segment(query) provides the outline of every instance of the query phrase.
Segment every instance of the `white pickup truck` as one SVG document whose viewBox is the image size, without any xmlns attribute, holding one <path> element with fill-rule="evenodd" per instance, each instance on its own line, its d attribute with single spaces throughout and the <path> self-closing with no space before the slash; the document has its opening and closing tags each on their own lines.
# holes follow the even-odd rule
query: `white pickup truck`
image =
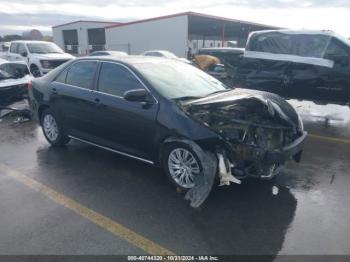
<svg viewBox="0 0 350 262">
<path fill-rule="evenodd" d="M 47 73 L 51 70 L 64 63 L 74 58 L 74 56 L 64 52 L 55 44 L 50 42 L 42 41 L 24 41 L 12 41 L 5 58 L 10 61 L 25 61 L 28 65 L 30 71 L 34 77 L 39 77 Z"/>
</svg>

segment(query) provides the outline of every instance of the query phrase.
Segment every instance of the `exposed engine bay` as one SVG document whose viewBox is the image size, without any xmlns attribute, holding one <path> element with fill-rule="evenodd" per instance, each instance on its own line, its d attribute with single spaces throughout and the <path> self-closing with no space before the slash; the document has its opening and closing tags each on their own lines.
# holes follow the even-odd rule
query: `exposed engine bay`
<svg viewBox="0 0 350 262">
<path fill-rule="evenodd" d="M 254 91 L 252 92 L 242 91 L 236 89 L 223 94 L 218 94 L 212 97 L 192 101 L 184 105 L 184 109 L 186 113 L 212 130 L 219 135 L 221 143 L 216 148 L 218 159 L 222 158 L 225 164 L 225 170 L 219 167 L 219 175 L 221 180 L 221 184 L 229 184 L 228 181 L 237 182 L 227 176 L 221 176 L 222 173 L 231 173 L 236 179 L 240 179 L 248 177 L 255 177 L 268 179 L 278 174 L 285 163 L 289 158 L 293 157 L 296 161 L 300 161 L 301 151 L 295 150 L 288 152 L 287 148 L 301 137 L 306 136 L 301 121 L 291 106 L 286 102 L 277 96 L 267 93 Z"/>
</svg>

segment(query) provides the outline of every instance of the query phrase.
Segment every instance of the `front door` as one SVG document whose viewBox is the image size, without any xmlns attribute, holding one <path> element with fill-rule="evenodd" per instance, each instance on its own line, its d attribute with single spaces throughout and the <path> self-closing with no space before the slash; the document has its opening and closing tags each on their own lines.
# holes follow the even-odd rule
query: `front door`
<svg viewBox="0 0 350 262">
<path fill-rule="evenodd" d="M 97 88 L 97 92 L 94 92 L 94 100 L 96 104 L 96 112 L 93 116 L 93 120 L 95 125 L 94 134 L 96 136 L 98 143 L 113 148 L 117 150 L 144 158 L 149 159 L 152 151 L 152 147 L 155 134 L 155 126 L 158 109 L 158 104 L 156 100 L 150 103 L 146 104 L 142 102 L 131 102 L 124 99 L 123 96 L 126 91 L 137 89 L 145 89 L 145 87 L 132 71 L 125 66 L 117 63 L 109 62 L 103 62 L 101 65 Z"/>
</svg>

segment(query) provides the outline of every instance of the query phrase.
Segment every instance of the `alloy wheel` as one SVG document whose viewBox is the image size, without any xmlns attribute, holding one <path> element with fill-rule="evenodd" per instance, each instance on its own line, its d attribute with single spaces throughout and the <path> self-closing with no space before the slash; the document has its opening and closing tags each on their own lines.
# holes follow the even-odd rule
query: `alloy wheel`
<svg viewBox="0 0 350 262">
<path fill-rule="evenodd" d="M 44 116 L 43 123 L 43 129 L 45 133 L 45 134 L 50 141 L 54 141 L 58 138 L 59 132 L 58 126 L 53 116 L 49 114 L 47 114 Z"/>
<path fill-rule="evenodd" d="M 180 186 L 184 188 L 192 188 L 194 185 L 194 177 L 200 173 L 200 168 L 197 160 L 192 153 L 188 150 L 184 148 L 177 148 L 170 152 L 168 159 L 168 166 L 169 172 L 173 180 Z"/>
</svg>

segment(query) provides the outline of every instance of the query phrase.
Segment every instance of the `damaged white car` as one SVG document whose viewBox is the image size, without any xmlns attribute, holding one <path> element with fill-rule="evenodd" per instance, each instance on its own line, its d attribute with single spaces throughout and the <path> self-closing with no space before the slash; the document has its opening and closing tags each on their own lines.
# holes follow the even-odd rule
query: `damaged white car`
<svg viewBox="0 0 350 262">
<path fill-rule="evenodd" d="M 18 62 L 13 62 L 2 59 L 0 59 L 0 106 L 5 106 L 21 100 L 27 96 L 28 92 L 28 85 L 33 77 L 30 73 L 28 67 L 25 62 L 17 61 Z"/>
</svg>

